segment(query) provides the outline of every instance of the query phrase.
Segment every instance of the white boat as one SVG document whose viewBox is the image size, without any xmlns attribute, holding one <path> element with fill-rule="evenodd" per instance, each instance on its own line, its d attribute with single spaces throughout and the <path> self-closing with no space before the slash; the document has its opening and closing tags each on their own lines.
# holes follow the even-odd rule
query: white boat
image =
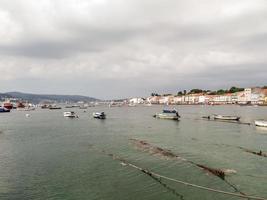
<svg viewBox="0 0 267 200">
<path fill-rule="evenodd" d="M 267 127 L 267 121 L 261 120 L 255 120 L 255 125 L 261 127 Z"/>
<path fill-rule="evenodd" d="M 101 119 L 105 119 L 106 118 L 106 114 L 103 112 L 94 112 L 93 115 L 94 118 Z"/>
<path fill-rule="evenodd" d="M 76 113 L 72 111 L 68 111 L 63 113 L 64 117 L 74 118 L 78 116 L 75 114 Z"/>
<path fill-rule="evenodd" d="M 225 120 L 232 120 L 239 121 L 240 117 L 238 116 L 233 116 L 219 115 L 214 115 L 214 119 Z"/>
<path fill-rule="evenodd" d="M 177 114 L 179 113 L 175 114 L 160 113 L 153 116 L 156 118 L 163 119 L 178 120 L 179 120 L 180 116 Z"/>
</svg>

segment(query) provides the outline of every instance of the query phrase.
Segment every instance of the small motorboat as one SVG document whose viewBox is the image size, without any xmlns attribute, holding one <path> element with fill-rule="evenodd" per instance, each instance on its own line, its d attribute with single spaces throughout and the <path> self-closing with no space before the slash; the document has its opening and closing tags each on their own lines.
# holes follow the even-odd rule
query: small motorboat
<svg viewBox="0 0 267 200">
<path fill-rule="evenodd" d="M 10 112 L 10 110 L 6 108 L 2 107 L 0 107 L 0 113 L 9 112 Z"/>
<path fill-rule="evenodd" d="M 239 121 L 240 117 L 238 116 L 234 116 L 220 115 L 214 115 L 214 119 L 225 120 L 230 120 Z"/>
<path fill-rule="evenodd" d="M 57 106 L 53 106 L 49 107 L 50 110 L 54 110 L 63 109 L 61 107 Z"/>
<path fill-rule="evenodd" d="M 177 110 L 175 109 L 170 110 L 166 109 L 163 109 L 162 113 L 158 113 L 155 115 L 154 116 L 155 118 L 164 119 L 179 120 L 180 116 Z"/>
<path fill-rule="evenodd" d="M 255 120 L 255 125 L 261 127 L 267 127 L 267 121 L 261 120 Z"/>
<path fill-rule="evenodd" d="M 106 114 L 103 112 L 94 112 L 93 115 L 94 118 L 99 119 L 106 119 Z"/>
<path fill-rule="evenodd" d="M 4 102 L 2 106 L 7 109 L 10 110 L 13 108 L 13 104 L 12 104 L 9 102 Z"/>
<path fill-rule="evenodd" d="M 171 113 L 172 114 L 168 113 L 157 113 L 159 114 L 155 114 L 154 117 L 160 119 L 166 119 L 175 120 L 179 120 L 180 117 L 178 113 L 175 114 Z"/>
<path fill-rule="evenodd" d="M 76 112 L 70 111 L 65 112 L 63 113 L 64 117 L 75 118 L 78 116 L 74 113 Z"/>
</svg>

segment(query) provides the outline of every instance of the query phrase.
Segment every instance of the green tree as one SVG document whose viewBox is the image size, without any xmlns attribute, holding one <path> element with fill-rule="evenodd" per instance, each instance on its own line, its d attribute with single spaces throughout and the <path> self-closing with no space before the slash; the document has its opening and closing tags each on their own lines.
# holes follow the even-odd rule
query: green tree
<svg viewBox="0 0 267 200">
<path fill-rule="evenodd" d="M 230 88 L 229 91 L 231 93 L 235 93 L 240 91 L 244 91 L 244 88 L 239 88 L 234 86 Z"/>
<path fill-rule="evenodd" d="M 200 89 L 192 89 L 192 91 L 191 89 L 189 93 L 192 94 L 202 93 L 204 91 Z"/>
<path fill-rule="evenodd" d="M 221 89 L 216 92 L 219 96 L 220 95 L 225 94 L 227 92 L 225 90 Z"/>
<path fill-rule="evenodd" d="M 161 96 L 159 94 L 155 93 L 151 93 L 151 96 Z"/>
<path fill-rule="evenodd" d="M 182 90 L 181 92 L 180 90 L 177 94 L 178 96 L 182 96 L 183 94 Z"/>
</svg>

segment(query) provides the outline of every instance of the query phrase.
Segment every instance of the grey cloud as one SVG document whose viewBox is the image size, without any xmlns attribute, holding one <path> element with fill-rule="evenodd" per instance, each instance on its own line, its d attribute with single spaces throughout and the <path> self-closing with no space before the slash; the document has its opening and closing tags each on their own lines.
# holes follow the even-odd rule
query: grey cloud
<svg viewBox="0 0 267 200">
<path fill-rule="evenodd" d="M 39 4 L 32 0 L 27 0 L 22 3 L 4 0 L 0 10 L 0 23 L 6 25 L 0 27 L 0 35 L 11 36 L 0 40 L 0 70 L 5 73 L 7 78 L 0 80 L 0 84 L 7 89 L 44 93 L 73 93 L 93 95 L 99 98 L 122 97 L 147 94 L 153 91 L 167 92 L 198 87 L 206 88 L 227 87 L 231 84 L 243 86 L 256 85 L 263 85 L 267 74 L 266 68 L 267 62 L 266 55 L 267 47 L 266 43 L 267 25 L 267 2 L 260 0 L 239 0 L 235 1 L 205 0 L 201 3 L 193 0 L 168 2 L 161 0 L 136 1 L 132 0 L 102 1 L 71 0 L 67 1 L 43 1 Z M 22 74 L 22 68 L 28 73 Z"/>
</svg>

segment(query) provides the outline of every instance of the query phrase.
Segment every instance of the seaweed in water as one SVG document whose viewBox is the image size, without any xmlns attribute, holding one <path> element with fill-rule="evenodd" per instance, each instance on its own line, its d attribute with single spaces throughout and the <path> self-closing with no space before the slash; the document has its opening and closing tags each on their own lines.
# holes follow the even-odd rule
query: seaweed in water
<svg viewBox="0 0 267 200">
<path fill-rule="evenodd" d="M 243 147 L 237 147 L 245 151 L 246 152 L 256 155 L 264 157 L 267 157 L 267 153 L 263 153 L 260 149 L 260 151 L 255 151 L 248 149 L 247 149 Z"/>
<path fill-rule="evenodd" d="M 216 169 L 205 166 L 200 164 L 197 164 L 195 165 L 213 174 L 217 176 L 223 180 L 225 180 L 225 173 L 224 171 L 220 169 Z"/>
<path fill-rule="evenodd" d="M 212 168 L 186 159 L 181 157 L 180 156 L 175 154 L 169 150 L 164 149 L 159 147 L 154 146 L 145 141 L 136 139 L 130 139 L 137 147 L 145 151 L 149 151 L 152 155 L 159 155 L 165 158 L 176 159 L 180 159 L 184 161 L 192 164 L 199 168 L 200 168 L 218 177 L 224 181 L 236 191 L 240 193 L 241 194 L 245 194 L 240 191 L 239 191 L 237 187 L 225 180 L 225 176 L 226 176 L 225 170 Z M 226 170 L 226 171 L 230 171 L 228 170 Z"/>
</svg>

